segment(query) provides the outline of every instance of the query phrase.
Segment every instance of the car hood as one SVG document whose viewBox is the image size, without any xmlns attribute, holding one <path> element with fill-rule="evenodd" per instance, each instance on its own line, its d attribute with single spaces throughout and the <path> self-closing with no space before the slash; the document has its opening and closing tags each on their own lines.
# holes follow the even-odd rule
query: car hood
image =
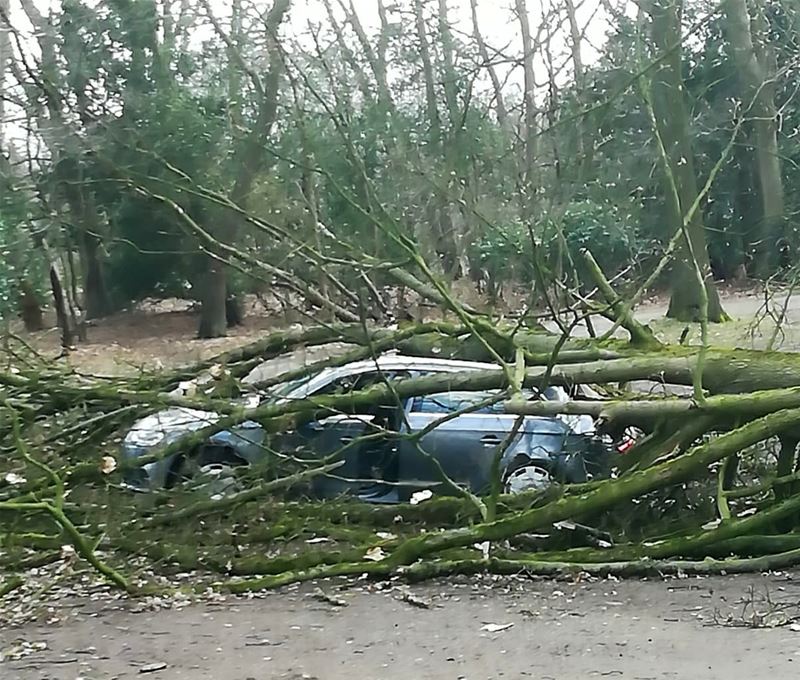
<svg viewBox="0 0 800 680">
<path fill-rule="evenodd" d="M 146 448 L 155 446 L 167 439 L 206 427 L 215 424 L 221 416 L 217 413 L 182 407 L 173 407 L 146 417 L 136 422 L 123 440 L 123 444 L 128 446 Z"/>
</svg>

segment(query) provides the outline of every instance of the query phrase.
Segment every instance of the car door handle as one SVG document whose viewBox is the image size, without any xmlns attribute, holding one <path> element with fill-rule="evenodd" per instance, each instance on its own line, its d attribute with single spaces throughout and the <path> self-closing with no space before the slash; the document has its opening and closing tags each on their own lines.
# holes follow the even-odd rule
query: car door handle
<svg viewBox="0 0 800 680">
<path fill-rule="evenodd" d="M 486 446 L 498 446 L 501 442 L 500 438 L 495 435 L 486 435 L 481 438 L 480 442 Z"/>
</svg>

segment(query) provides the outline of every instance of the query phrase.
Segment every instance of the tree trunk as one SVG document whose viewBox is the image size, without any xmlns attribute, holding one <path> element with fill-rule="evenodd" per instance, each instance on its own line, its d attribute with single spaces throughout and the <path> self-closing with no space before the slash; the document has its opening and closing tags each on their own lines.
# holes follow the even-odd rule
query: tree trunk
<svg viewBox="0 0 800 680">
<path fill-rule="evenodd" d="M 527 216 L 532 214 L 534 198 L 536 191 L 535 180 L 536 174 L 535 167 L 537 152 L 536 124 L 537 112 L 535 98 L 534 47 L 530 27 L 526 0 L 515 0 L 515 7 L 521 30 L 523 51 L 522 59 L 524 78 L 523 105 L 524 124 L 521 136 L 524 149 L 523 166 L 521 174 L 523 182 L 523 215 Z"/>
<path fill-rule="evenodd" d="M 71 322 L 70 316 L 68 312 L 63 288 L 55 261 L 50 260 L 49 275 L 57 320 L 57 324 L 61 332 L 61 346 L 64 351 L 68 351 L 73 348 L 75 339 L 75 330 Z"/>
<path fill-rule="evenodd" d="M 585 71 L 581 51 L 581 32 L 577 21 L 576 8 L 573 0 L 565 0 L 565 5 L 570 28 L 570 44 L 573 67 L 577 101 L 581 108 L 586 108 L 586 84 Z M 577 161 L 577 180 L 579 185 L 585 182 L 591 168 L 594 151 L 594 141 L 590 126 L 590 122 L 585 115 L 578 120 L 577 145 L 578 156 Z"/>
<path fill-rule="evenodd" d="M 264 31 L 269 57 L 269 65 L 263 79 L 253 72 L 247 71 L 260 96 L 256 119 L 250 131 L 239 143 L 236 154 L 238 169 L 230 194 L 230 200 L 242 210 L 246 210 L 254 182 L 264 165 L 265 148 L 271 134 L 277 111 L 281 75 L 283 68 L 283 58 L 278 40 L 278 31 L 291 5 L 291 0 L 275 0 L 264 21 Z M 202 338 L 220 337 L 226 335 L 226 302 L 228 294 L 227 276 L 224 264 L 213 256 L 212 246 L 208 258 L 208 268 L 202 289 L 201 310 L 198 336 Z M 221 246 L 230 246 L 235 242 L 242 218 L 238 212 L 224 210 L 220 216 L 215 208 L 211 214 L 220 221 L 210 231 Z M 230 68 L 239 68 L 244 59 L 240 51 L 246 47 L 241 36 L 234 37 L 222 35 L 235 62 L 230 64 Z M 216 21 L 214 28 L 221 31 Z M 238 11 L 238 2 L 233 11 Z"/>
<path fill-rule="evenodd" d="M 237 327 L 242 325 L 244 321 L 244 308 L 242 296 L 233 294 L 226 296 L 226 326 L 229 328 Z"/>
<path fill-rule="evenodd" d="M 415 25 L 419 47 L 420 57 L 422 61 L 425 90 L 425 102 L 428 121 L 430 128 L 430 138 L 432 145 L 437 145 L 440 141 L 440 120 L 438 110 L 435 85 L 433 64 L 430 52 L 430 48 L 425 20 L 423 12 L 423 0 L 414 0 Z"/>
<path fill-rule="evenodd" d="M 10 32 L 6 25 L 5 19 L 9 18 L 10 6 L 10 0 L 0 0 L 0 151 L 1 153 L 4 145 L 5 111 L 5 87 L 7 66 L 12 56 L 11 42 L 9 36 Z"/>
<path fill-rule="evenodd" d="M 387 77 L 387 62 L 386 55 L 388 47 L 390 28 L 386 7 L 383 0 L 378 0 L 378 9 L 381 28 L 376 48 L 375 59 L 375 76 L 379 86 L 379 95 L 385 103 L 389 111 L 393 113 L 395 111 L 395 107 Z"/>
<path fill-rule="evenodd" d="M 388 83 L 386 67 L 385 54 L 387 38 L 388 20 L 385 8 L 380 0 L 378 4 L 378 9 L 381 26 L 381 30 L 378 39 L 378 43 L 373 50 L 373 44 L 364 29 L 355 6 L 352 0 L 346 5 L 344 0 L 339 0 L 339 4 L 354 31 L 375 79 L 378 98 L 384 108 L 384 112 L 391 112 L 395 108 Z M 341 45 L 347 44 L 342 40 Z"/>
<path fill-rule="evenodd" d="M 776 264 L 777 245 L 781 237 L 784 217 L 784 194 L 782 181 L 781 162 L 777 139 L 777 113 L 775 105 L 775 90 L 773 79 L 776 71 L 774 54 L 768 44 L 766 20 L 761 7 L 756 7 L 752 17 L 748 9 L 748 0 L 731 0 L 724 5 L 727 33 L 731 48 L 733 61 L 742 90 L 741 103 L 745 115 L 752 119 L 752 148 L 755 156 L 762 210 L 754 246 L 754 274 L 761 278 L 766 278 Z"/>
<path fill-rule="evenodd" d="M 429 132 L 427 140 L 429 155 L 434 158 L 442 142 L 442 127 L 437 98 L 435 70 L 424 12 L 424 0 L 414 0 L 413 6 L 417 41 L 422 68 L 425 92 L 425 109 Z M 438 204 L 428 202 L 425 207 L 425 218 L 416 225 L 415 232 L 423 255 L 435 271 L 441 273 L 452 259 L 447 251 L 448 241 L 443 235 L 446 231 L 446 218 Z"/>
<path fill-rule="evenodd" d="M 460 127 L 461 112 L 458 103 L 458 86 L 455 65 L 454 48 L 448 13 L 447 0 L 438 0 L 438 15 L 439 39 L 441 48 L 443 79 L 443 87 L 448 114 L 448 121 L 451 135 L 455 135 Z"/>
<path fill-rule="evenodd" d="M 662 58 L 652 80 L 652 101 L 656 130 L 663 145 L 666 158 L 662 158 L 666 183 L 666 201 L 670 214 L 669 238 L 679 229 L 698 195 L 690 133 L 689 114 L 681 72 L 681 24 L 682 0 L 655 0 L 652 6 L 652 34 L 655 47 Z M 693 254 L 705 283 L 708 298 L 707 319 L 712 322 L 720 322 L 727 318 L 722 308 L 716 288 L 711 277 L 704 224 L 700 210 L 696 210 L 684 231 L 689 241 L 682 237 L 672 269 L 672 292 L 667 316 L 682 321 L 699 321 L 702 314 L 702 289 L 697 278 Z"/>
<path fill-rule="evenodd" d="M 472 232 L 471 190 L 469 172 L 469 156 L 464 152 L 463 135 L 463 123 L 464 115 L 459 104 L 458 75 L 456 71 L 454 42 L 448 13 L 447 0 L 438 0 L 438 24 L 442 58 L 442 77 L 447 113 L 448 130 L 442 137 L 445 141 L 443 152 L 448 178 L 442 198 L 445 205 L 441 211 L 442 229 L 440 240 L 442 250 L 449 254 L 445 264 L 445 273 L 454 280 L 468 276 L 470 272 L 468 250 Z M 470 98 L 468 93 L 463 96 L 467 102 Z"/>
<path fill-rule="evenodd" d="M 41 302 L 29 281 L 25 280 L 20 283 L 20 312 L 24 325 L 25 330 L 29 332 L 34 332 L 42 330 L 44 326 L 43 314 Z"/>
<path fill-rule="evenodd" d="M 101 318 L 111 313 L 112 307 L 106 286 L 104 264 L 102 258 L 101 221 L 92 193 L 83 183 L 83 175 L 79 160 L 72 158 L 62 158 L 57 167 L 57 171 L 72 220 L 75 234 L 80 251 L 80 261 L 83 277 L 84 310 L 86 318 Z"/>
<path fill-rule="evenodd" d="M 104 267 L 101 257 L 101 246 L 99 238 L 94 234 L 84 230 L 81 234 L 81 256 L 83 273 L 84 303 L 85 315 L 87 319 L 101 318 L 111 313 L 112 307 L 106 285 Z"/>
<path fill-rule="evenodd" d="M 225 336 L 227 329 L 227 278 L 224 264 L 209 254 L 206 258 L 208 268 L 203 276 L 201 313 L 198 334 L 198 338 L 212 338 Z"/>
</svg>

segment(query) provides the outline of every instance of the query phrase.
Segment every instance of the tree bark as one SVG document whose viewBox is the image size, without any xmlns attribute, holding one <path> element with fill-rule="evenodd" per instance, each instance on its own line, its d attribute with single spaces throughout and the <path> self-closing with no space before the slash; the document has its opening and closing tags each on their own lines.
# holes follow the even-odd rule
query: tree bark
<svg viewBox="0 0 800 680">
<path fill-rule="evenodd" d="M 362 96 L 365 101 L 371 101 L 373 93 L 365 71 L 357 61 L 353 52 L 350 48 L 340 25 L 333 10 L 330 0 L 324 0 L 327 16 L 335 36 L 344 61 L 350 68 L 355 78 Z"/>
<path fill-rule="evenodd" d="M 455 135 L 460 126 L 461 113 L 458 104 L 458 88 L 453 41 L 448 13 L 447 0 L 438 0 L 438 15 L 439 39 L 441 44 L 443 87 L 448 114 L 448 122 L 451 135 Z"/>
<path fill-rule="evenodd" d="M 766 37 L 767 23 L 757 0 L 748 8 L 748 0 L 731 0 L 724 4 L 728 40 L 731 46 L 732 58 L 742 90 L 741 104 L 744 113 L 752 119 L 751 147 L 755 157 L 761 203 L 761 214 L 754 249 L 754 272 L 757 277 L 766 278 L 776 263 L 775 257 L 785 215 L 784 196 L 780 156 L 777 139 L 778 127 L 774 85 L 775 67 L 775 57 Z"/>
<path fill-rule="evenodd" d="M 442 56 L 442 77 L 447 113 L 447 131 L 443 135 L 443 154 L 448 172 L 443 201 L 445 205 L 441 211 L 440 251 L 447 256 L 442 258 L 446 274 L 454 280 L 468 275 L 470 270 L 468 248 L 472 232 L 472 213 L 468 206 L 472 203 L 469 170 L 469 157 L 463 151 L 463 113 L 459 105 L 458 90 L 458 75 L 456 71 L 454 44 L 446 0 L 438 0 L 438 25 Z"/>
<path fill-rule="evenodd" d="M 99 238 L 94 234 L 84 230 L 81 234 L 81 242 L 84 296 L 84 308 L 87 319 L 102 318 L 112 312 L 112 306 L 106 284 L 105 270 L 101 254 L 101 244 Z"/>
<path fill-rule="evenodd" d="M 679 229 L 698 195 L 691 140 L 689 113 L 681 71 L 681 26 L 682 0 L 654 0 L 652 7 L 652 32 L 653 42 L 661 59 L 652 79 L 652 102 L 657 132 L 664 146 L 666 157 L 663 161 L 666 181 L 666 200 L 670 215 L 669 238 Z M 702 290 L 697 278 L 693 253 L 704 281 L 708 297 L 707 321 L 719 322 L 727 319 L 711 276 L 702 212 L 698 209 L 684 228 L 689 240 L 682 239 L 672 269 L 672 292 L 667 316 L 682 321 L 700 321 L 702 312 Z"/>
<path fill-rule="evenodd" d="M 441 132 L 435 85 L 434 71 L 426 25 L 423 10 L 423 0 L 414 0 L 414 8 L 415 26 L 423 68 L 423 75 L 425 90 L 425 102 L 430 134 L 431 143 L 436 146 L 440 141 Z"/>
<path fill-rule="evenodd" d="M 344 0 L 338 0 L 341 8 L 354 31 L 375 79 L 378 98 L 387 113 L 394 109 L 394 103 L 388 83 L 385 58 L 387 21 L 386 10 L 381 1 L 378 2 L 378 8 L 381 25 L 381 31 L 375 50 L 364 29 L 355 6 L 352 0 L 346 5 Z"/>
<path fill-rule="evenodd" d="M 527 210 L 524 214 L 530 214 L 536 189 L 535 184 L 535 166 L 537 153 L 536 124 L 537 112 L 534 95 L 535 88 L 534 61 L 534 46 L 531 33 L 526 0 L 515 0 L 515 7 L 522 35 L 523 54 L 522 59 L 524 79 L 523 92 L 524 122 L 521 136 L 524 144 L 524 163 L 521 174 L 523 179 L 524 196 L 523 200 Z"/>
<path fill-rule="evenodd" d="M 20 294 L 20 311 L 26 332 L 36 332 L 42 330 L 44 326 L 43 313 L 41 303 L 38 296 L 29 281 L 23 280 L 19 284 Z"/>
<path fill-rule="evenodd" d="M 222 337 L 226 335 L 228 325 L 226 309 L 227 291 L 227 279 L 224 264 L 211 255 L 205 257 L 207 269 L 203 277 L 202 300 L 198 333 L 198 338 L 207 338 Z"/>
<path fill-rule="evenodd" d="M 564 0 L 570 29 L 570 44 L 577 100 L 581 108 L 586 107 L 586 84 L 585 71 L 581 51 L 581 32 L 577 21 L 576 8 L 573 0 Z M 583 183 L 589 177 L 594 151 L 594 141 L 589 122 L 586 116 L 582 116 L 578 121 L 577 142 L 578 157 L 577 162 L 578 171 L 577 178 L 579 184 Z"/>
<path fill-rule="evenodd" d="M 387 11 L 384 0 L 378 0 L 378 10 L 381 28 L 375 53 L 375 63 L 374 67 L 376 80 L 378 81 L 380 97 L 383 99 L 389 111 L 393 113 L 395 110 L 395 106 L 389 85 L 387 75 L 387 60 L 386 55 L 388 47 L 389 35 L 390 28 Z"/>
<path fill-rule="evenodd" d="M 68 312 L 63 288 L 58 271 L 56 263 L 51 260 L 49 270 L 49 276 L 58 326 L 61 332 L 61 346 L 64 351 L 68 351 L 73 348 L 75 339 L 75 331 Z"/>
</svg>

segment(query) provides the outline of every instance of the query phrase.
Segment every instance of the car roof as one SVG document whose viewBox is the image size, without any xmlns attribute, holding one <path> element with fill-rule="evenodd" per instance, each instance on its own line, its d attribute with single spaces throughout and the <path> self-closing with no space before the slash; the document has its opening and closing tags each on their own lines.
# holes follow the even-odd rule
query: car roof
<svg viewBox="0 0 800 680">
<path fill-rule="evenodd" d="M 434 372 L 451 372 L 493 370 L 501 370 L 498 365 L 489 363 L 437 358 L 409 356 L 389 353 L 372 359 L 349 363 L 342 366 L 326 368 L 288 394 L 288 398 L 298 398 L 309 395 L 338 378 L 350 375 L 357 375 L 377 370 L 381 371 L 416 370 Z"/>
<path fill-rule="evenodd" d="M 430 357 L 421 357 L 387 353 L 376 358 L 350 363 L 341 367 L 325 370 L 338 371 L 345 369 L 344 373 L 360 373 L 376 369 L 383 370 L 416 369 L 422 369 L 437 370 L 445 372 L 455 371 L 484 370 L 500 370 L 498 365 L 489 363 Z"/>
</svg>

